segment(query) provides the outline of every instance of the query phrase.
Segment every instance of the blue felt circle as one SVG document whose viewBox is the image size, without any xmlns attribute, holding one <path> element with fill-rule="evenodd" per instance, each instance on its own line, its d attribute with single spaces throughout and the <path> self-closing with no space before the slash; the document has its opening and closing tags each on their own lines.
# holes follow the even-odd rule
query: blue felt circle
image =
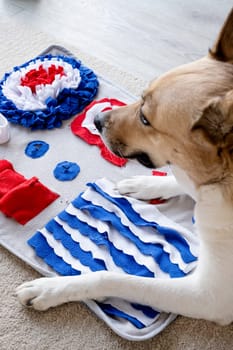
<svg viewBox="0 0 233 350">
<path fill-rule="evenodd" d="M 0 111 L 10 122 L 24 126 L 33 130 L 40 129 L 51 129 L 62 126 L 62 120 L 66 120 L 82 111 L 94 98 L 98 90 L 99 83 L 96 75 L 92 70 L 82 64 L 79 60 L 66 56 L 59 55 L 55 56 L 48 54 L 49 55 L 39 56 L 27 62 L 20 66 L 14 67 L 12 71 L 19 71 L 24 68 L 33 63 L 39 58 L 42 62 L 49 59 L 50 60 L 54 58 L 71 64 L 74 69 L 78 69 L 81 77 L 81 81 L 77 88 L 64 88 L 55 99 L 51 97 L 47 99 L 46 104 L 47 108 L 40 110 L 24 110 L 18 109 L 14 103 L 4 95 L 3 90 L 4 83 L 5 81 L 11 73 L 6 73 L 0 83 Z"/>
<path fill-rule="evenodd" d="M 74 179 L 78 175 L 80 171 L 80 167 L 76 163 L 67 161 L 63 161 L 63 162 L 58 163 L 53 172 L 55 178 L 61 181 L 69 181 Z"/>
<path fill-rule="evenodd" d="M 35 159 L 36 158 L 42 157 L 48 150 L 49 148 L 49 144 L 46 143 L 46 142 L 38 140 L 34 140 L 36 141 L 29 142 L 27 146 L 26 145 L 25 153 L 27 156 Z"/>
</svg>

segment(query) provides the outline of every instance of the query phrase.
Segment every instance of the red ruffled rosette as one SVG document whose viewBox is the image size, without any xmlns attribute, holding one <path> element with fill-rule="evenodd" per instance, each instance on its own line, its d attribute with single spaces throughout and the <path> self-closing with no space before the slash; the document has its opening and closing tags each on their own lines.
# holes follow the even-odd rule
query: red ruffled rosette
<svg viewBox="0 0 233 350">
<path fill-rule="evenodd" d="M 64 68 L 61 66 L 56 67 L 53 63 L 47 70 L 43 67 L 42 63 L 38 69 L 33 69 L 27 72 L 24 77 L 21 78 L 21 85 L 23 86 L 27 86 L 31 89 L 32 93 L 36 93 L 36 89 L 37 85 L 41 85 L 52 84 L 56 77 L 56 76 L 60 76 L 61 77 L 65 75 Z"/>
<path fill-rule="evenodd" d="M 71 129 L 74 134 L 78 136 L 91 145 L 95 145 L 100 148 L 101 154 L 102 157 L 113 164 L 120 167 L 125 165 L 127 163 L 127 159 L 121 158 L 112 153 L 105 145 L 101 138 L 99 133 L 94 124 L 94 118 L 98 113 L 107 111 L 111 110 L 116 107 L 121 107 L 126 105 L 125 103 L 116 99 L 110 98 L 104 98 L 98 101 L 94 101 L 85 108 L 83 112 L 76 117 L 71 124 Z"/>
</svg>

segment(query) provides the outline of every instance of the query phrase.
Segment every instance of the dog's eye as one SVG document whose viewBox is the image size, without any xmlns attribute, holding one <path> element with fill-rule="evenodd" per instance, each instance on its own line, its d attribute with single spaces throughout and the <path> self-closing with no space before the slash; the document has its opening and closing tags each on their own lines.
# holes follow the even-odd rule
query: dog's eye
<svg viewBox="0 0 233 350">
<path fill-rule="evenodd" d="M 146 126 L 150 126 L 150 124 L 146 117 L 144 115 L 142 111 L 140 109 L 140 119 L 143 125 L 144 124 Z"/>
</svg>

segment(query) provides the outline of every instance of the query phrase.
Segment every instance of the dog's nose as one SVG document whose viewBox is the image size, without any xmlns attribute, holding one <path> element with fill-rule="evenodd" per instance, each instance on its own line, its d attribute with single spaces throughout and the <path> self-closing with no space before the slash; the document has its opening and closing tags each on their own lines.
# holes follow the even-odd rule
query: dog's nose
<svg viewBox="0 0 233 350">
<path fill-rule="evenodd" d="M 107 116 L 108 118 L 109 112 L 101 112 L 97 114 L 94 119 L 94 123 L 98 131 L 101 133 L 103 129 Z"/>
<path fill-rule="evenodd" d="M 94 119 L 94 122 L 95 126 L 100 133 L 102 132 L 103 127 L 102 120 L 100 116 L 100 114 L 97 114 Z"/>
</svg>

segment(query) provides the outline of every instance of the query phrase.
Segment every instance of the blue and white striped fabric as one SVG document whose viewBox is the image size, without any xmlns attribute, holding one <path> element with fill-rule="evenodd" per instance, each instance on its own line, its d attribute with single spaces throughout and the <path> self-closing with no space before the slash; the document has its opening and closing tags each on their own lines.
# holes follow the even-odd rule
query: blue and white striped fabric
<svg viewBox="0 0 233 350">
<path fill-rule="evenodd" d="M 87 184 L 88 188 L 70 203 L 67 208 L 50 221 L 28 241 L 29 245 L 35 249 L 37 255 L 42 259 L 60 275 L 77 275 L 102 270 L 106 270 L 154 278 L 159 277 L 164 278 L 183 277 L 193 269 L 196 264 L 198 245 L 196 236 L 183 227 L 167 218 L 153 205 L 131 198 L 120 195 L 113 183 L 106 179 L 101 179 L 93 183 Z M 145 336 L 146 330 L 155 329 L 152 333 L 156 335 L 156 328 L 163 329 L 168 323 L 169 315 L 160 313 L 148 306 L 133 303 L 115 298 L 109 298 L 103 302 L 94 302 L 100 316 L 111 325 L 118 323 L 124 325 L 123 329 L 131 334 L 136 334 L 139 339 L 141 330 Z"/>
</svg>

